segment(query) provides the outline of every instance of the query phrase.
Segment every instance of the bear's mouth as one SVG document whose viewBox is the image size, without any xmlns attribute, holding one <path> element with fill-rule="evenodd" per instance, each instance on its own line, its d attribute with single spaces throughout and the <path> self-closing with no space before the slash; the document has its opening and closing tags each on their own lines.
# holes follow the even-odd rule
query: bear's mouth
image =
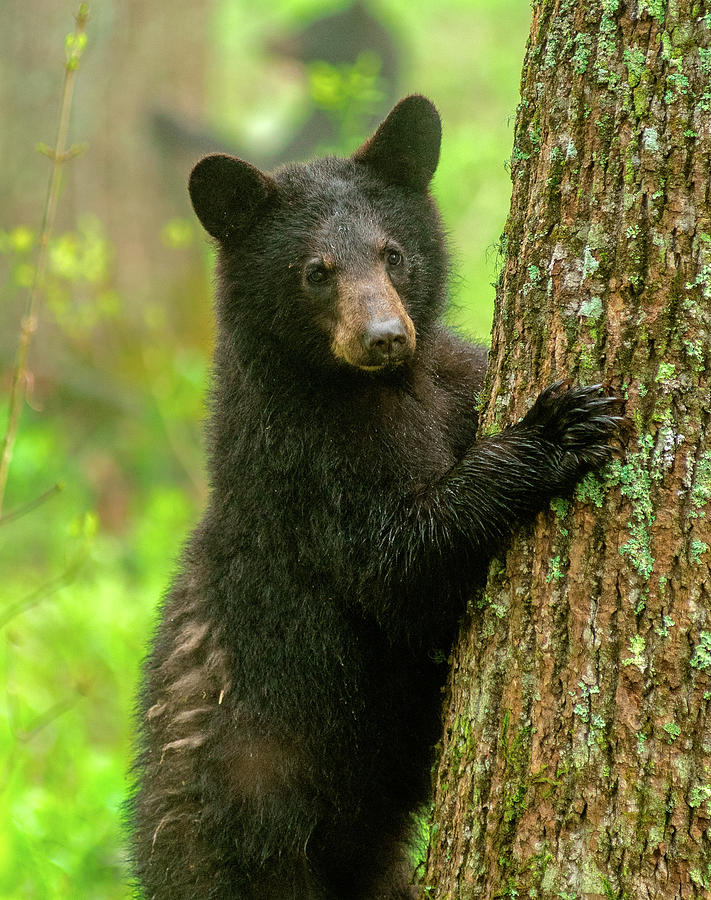
<svg viewBox="0 0 711 900">
<path fill-rule="evenodd" d="M 366 349 L 362 352 L 353 352 L 354 349 L 361 350 L 352 346 L 339 344 L 334 340 L 331 345 L 331 350 L 335 358 L 351 367 L 370 374 L 375 374 L 394 370 L 402 366 L 412 355 L 414 351 L 414 338 L 412 343 L 395 355 L 391 353 L 379 354 L 380 358 L 375 358 Z"/>
</svg>

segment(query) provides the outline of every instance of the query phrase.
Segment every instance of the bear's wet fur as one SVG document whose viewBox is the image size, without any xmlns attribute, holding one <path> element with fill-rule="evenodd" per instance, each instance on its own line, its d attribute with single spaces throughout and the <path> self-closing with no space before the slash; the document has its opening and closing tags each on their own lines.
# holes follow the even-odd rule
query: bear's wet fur
<svg viewBox="0 0 711 900">
<path fill-rule="evenodd" d="M 477 437 L 477 401 L 486 366 L 486 350 L 456 337 L 441 322 L 447 291 L 447 260 L 440 218 L 427 189 L 439 159 L 440 119 L 429 100 L 413 95 L 401 101 L 371 138 L 349 159 L 327 158 L 265 174 L 240 160 L 217 154 L 198 162 L 189 182 L 195 212 L 218 246 L 217 335 L 208 441 L 211 492 L 207 509 L 183 552 L 180 570 L 166 599 L 144 673 L 132 812 L 134 869 L 144 897 L 153 900 L 399 900 L 415 896 L 405 850 L 413 811 L 429 796 L 433 747 L 439 735 L 446 659 L 468 592 L 512 530 L 605 461 L 619 421 L 617 404 L 592 388 L 565 390 L 559 383 L 542 394 L 522 421 L 495 436 Z"/>
</svg>

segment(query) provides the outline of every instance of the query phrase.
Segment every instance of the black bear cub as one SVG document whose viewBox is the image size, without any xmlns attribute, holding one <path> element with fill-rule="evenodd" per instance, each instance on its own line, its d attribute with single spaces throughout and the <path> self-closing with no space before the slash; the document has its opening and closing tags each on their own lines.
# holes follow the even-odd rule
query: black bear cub
<svg viewBox="0 0 711 900">
<path fill-rule="evenodd" d="M 619 421 L 617 402 L 593 388 L 566 390 L 558 384 L 542 393 L 523 420 L 497 435 L 478 438 L 476 404 L 486 365 L 486 351 L 454 336 L 440 321 L 446 298 L 447 262 L 440 219 L 427 189 L 440 155 L 440 119 L 433 105 L 420 95 L 400 101 L 374 135 L 348 159 L 327 158 L 266 174 L 239 159 L 216 154 L 199 161 L 190 177 L 190 193 L 196 214 L 218 246 L 217 337 L 209 430 L 210 502 L 184 553 L 145 667 L 133 812 L 135 872 L 146 898 L 153 900 L 393 900 L 414 897 L 406 850 L 411 811 L 428 798 L 432 748 L 439 734 L 444 668 L 433 648 L 449 648 L 470 587 L 510 531 L 607 459 Z"/>
</svg>

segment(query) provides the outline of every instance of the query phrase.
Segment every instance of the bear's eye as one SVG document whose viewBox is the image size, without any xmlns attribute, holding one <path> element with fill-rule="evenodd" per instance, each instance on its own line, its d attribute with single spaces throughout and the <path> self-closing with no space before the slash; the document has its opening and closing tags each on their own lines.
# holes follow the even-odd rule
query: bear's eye
<svg viewBox="0 0 711 900">
<path fill-rule="evenodd" d="M 324 283 L 328 278 L 328 271 L 321 265 L 316 265 L 307 271 L 306 278 L 309 283 L 319 285 Z"/>
<path fill-rule="evenodd" d="M 392 248 L 387 251 L 386 256 L 387 263 L 392 267 L 396 267 L 401 265 L 403 260 L 402 253 L 396 249 Z"/>
</svg>

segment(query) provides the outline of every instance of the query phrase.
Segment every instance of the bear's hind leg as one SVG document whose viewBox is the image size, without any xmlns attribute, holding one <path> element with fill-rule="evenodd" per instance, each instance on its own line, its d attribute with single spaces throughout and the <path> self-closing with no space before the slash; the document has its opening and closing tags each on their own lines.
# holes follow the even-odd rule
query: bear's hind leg
<svg viewBox="0 0 711 900">
<path fill-rule="evenodd" d="M 203 721 L 204 741 L 184 739 L 166 742 L 167 726 L 159 725 L 150 734 L 154 750 L 147 749 L 139 766 L 139 788 L 133 800 L 136 874 L 149 900 L 341 900 L 327 891 L 308 857 L 309 839 L 318 818 L 318 801 L 302 757 L 293 741 L 257 733 L 242 710 L 219 703 Z M 182 712 L 169 722 L 184 721 Z M 174 738 L 176 729 L 172 726 L 169 737 Z"/>
<path fill-rule="evenodd" d="M 356 826 L 328 826 L 324 823 L 316 827 L 310 846 L 310 858 L 327 883 L 330 891 L 329 895 L 340 900 L 416 900 L 420 895 L 419 889 L 412 884 L 414 867 L 410 854 L 409 829 L 405 828 L 402 833 L 392 834 L 374 819 L 365 824 L 360 823 Z"/>
</svg>

